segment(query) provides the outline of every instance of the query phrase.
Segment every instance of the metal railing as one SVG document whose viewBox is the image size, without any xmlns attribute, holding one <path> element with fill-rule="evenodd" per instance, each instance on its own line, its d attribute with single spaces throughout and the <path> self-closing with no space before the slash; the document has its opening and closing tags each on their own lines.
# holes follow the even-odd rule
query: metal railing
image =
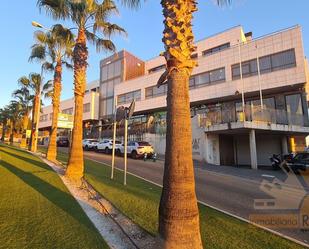
<svg viewBox="0 0 309 249">
<path fill-rule="evenodd" d="M 306 117 L 302 114 L 292 113 L 285 110 L 275 109 L 265 107 L 263 108 L 260 106 L 245 105 L 245 111 L 243 114 L 242 110 L 238 111 L 232 109 L 228 110 L 224 110 L 220 109 L 209 110 L 204 113 L 200 113 L 200 120 L 199 118 L 200 127 L 209 127 L 213 125 L 217 125 L 226 123 L 237 122 L 242 122 L 246 121 L 251 122 L 256 122 L 272 124 L 292 125 L 301 126 L 308 126 L 308 121 Z"/>
</svg>

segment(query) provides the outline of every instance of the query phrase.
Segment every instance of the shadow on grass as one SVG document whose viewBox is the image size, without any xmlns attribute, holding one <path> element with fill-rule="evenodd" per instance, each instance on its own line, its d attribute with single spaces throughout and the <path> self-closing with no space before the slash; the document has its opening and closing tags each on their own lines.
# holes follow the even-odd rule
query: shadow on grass
<svg viewBox="0 0 309 249">
<path fill-rule="evenodd" d="M 1 161 L 0 166 L 8 170 L 15 175 L 25 183 L 34 189 L 51 202 L 56 205 L 72 217 L 79 223 L 81 223 L 89 229 L 95 231 L 96 233 L 96 229 L 84 214 L 83 211 L 76 202 L 74 198 L 69 194 L 55 187 L 29 172 L 26 172 L 20 169 L 5 161 Z M 55 177 L 59 177 L 56 174 Z"/>
<path fill-rule="evenodd" d="M 28 157 L 23 157 L 25 156 L 18 155 L 15 153 L 10 152 L 6 150 L 3 150 L 1 146 L 0 147 L 0 151 L 1 151 L 6 154 L 10 156 L 21 160 L 34 165 L 44 169 L 45 170 L 51 171 L 53 170 L 41 161 L 37 160 L 34 160 Z M 31 155 L 26 152 L 22 151 L 19 151 L 19 152 L 29 156 Z M 12 150 L 14 148 L 7 148 Z"/>
</svg>

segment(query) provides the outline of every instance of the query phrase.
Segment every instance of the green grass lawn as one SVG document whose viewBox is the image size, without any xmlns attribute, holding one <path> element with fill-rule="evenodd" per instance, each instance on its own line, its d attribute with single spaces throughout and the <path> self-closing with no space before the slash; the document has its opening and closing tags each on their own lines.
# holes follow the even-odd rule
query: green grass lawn
<svg viewBox="0 0 309 249">
<path fill-rule="evenodd" d="M 155 185 L 131 175 L 128 175 L 127 181 L 128 185 L 124 188 L 123 183 L 123 172 L 116 169 L 114 182 L 110 179 L 111 167 L 89 160 L 85 160 L 86 179 L 107 199 L 116 207 L 136 223 L 152 234 L 157 234 L 158 220 L 158 209 L 161 191 L 161 188 Z M 290 248 L 297 249 L 303 247 L 280 237 L 236 219 L 203 205 L 199 205 L 201 226 L 201 231 L 203 242 L 205 248 L 222 249 L 246 249 L 286 249 Z M 59 156 L 64 163 L 67 159 L 67 154 L 61 152 Z"/>
<path fill-rule="evenodd" d="M 20 249 L 24 248 L 35 249 L 79 249 L 109 248 L 79 205 L 71 195 L 55 172 L 53 171 L 39 159 L 26 152 L 7 146 L 0 144 L 0 242 L 0 248 L 11 249 Z"/>
</svg>

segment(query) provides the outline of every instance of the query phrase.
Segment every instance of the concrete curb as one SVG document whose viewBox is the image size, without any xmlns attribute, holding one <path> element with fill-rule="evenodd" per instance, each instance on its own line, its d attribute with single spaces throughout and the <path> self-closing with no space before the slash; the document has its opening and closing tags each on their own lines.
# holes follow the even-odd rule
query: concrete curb
<svg viewBox="0 0 309 249">
<path fill-rule="evenodd" d="M 83 186 L 78 186 L 73 184 L 63 175 L 64 171 L 63 167 L 47 160 L 47 159 L 43 157 L 44 153 L 36 153 L 28 152 L 39 158 L 56 172 L 70 192 L 71 194 L 79 204 L 85 213 L 97 229 L 110 248 L 121 249 L 129 249 L 156 248 L 155 246 L 156 241 L 154 237 L 149 234 L 144 230 L 134 223 L 117 209 L 107 200 L 95 190 L 95 188 L 85 180 Z"/>
</svg>

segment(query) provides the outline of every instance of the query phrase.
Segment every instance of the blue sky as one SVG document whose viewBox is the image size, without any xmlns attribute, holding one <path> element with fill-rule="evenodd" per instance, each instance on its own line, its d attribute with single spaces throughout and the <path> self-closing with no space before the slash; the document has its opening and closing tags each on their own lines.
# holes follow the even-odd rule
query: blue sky
<svg viewBox="0 0 309 249">
<path fill-rule="evenodd" d="M 298 24 L 303 27 L 303 39 L 306 55 L 309 55 L 309 17 L 308 13 L 309 5 L 309 0 L 284 1 L 274 0 L 234 0 L 232 6 L 221 8 L 215 5 L 215 0 L 199 0 L 199 11 L 195 14 L 194 29 L 196 40 L 198 40 L 237 25 L 243 25 L 245 32 L 252 31 L 255 37 Z M 40 13 L 36 5 L 36 0 L 20 0 L 11 2 L 6 1 L 1 4 L 1 11 L 0 20 L 1 26 L 0 52 L 1 56 L 0 65 L 0 108 L 10 101 L 12 91 L 17 88 L 17 79 L 32 72 L 40 72 L 40 66 L 35 63 L 29 63 L 28 59 L 35 29 L 31 25 L 31 21 L 35 20 L 47 27 L 57 23 L 44 13 Z M 118 50 L 125 49 L 145 60 L 157 56 L 163 49 L 161 41 L 163 24 L 160 0 L 147 0 L 138 11 L 132 10 L 119 6 L 120 12 L 119 16 L 113 17 L 112 21 L 125 28 L 128 33 L 128 37 L 114 36 L 113 40 Z M 104 52 L 96 53 L 93 47 L 89 45 L 90 56 L 89 60 L 88 81 L 99 79 L 99 61 L 108 55 Z M 72 72 L 64 71 L 62 99 L 73 97 L 73 85 Z M 52 75 L 45 75 L 45 79 L 51 79 Z"/>
</svg>

